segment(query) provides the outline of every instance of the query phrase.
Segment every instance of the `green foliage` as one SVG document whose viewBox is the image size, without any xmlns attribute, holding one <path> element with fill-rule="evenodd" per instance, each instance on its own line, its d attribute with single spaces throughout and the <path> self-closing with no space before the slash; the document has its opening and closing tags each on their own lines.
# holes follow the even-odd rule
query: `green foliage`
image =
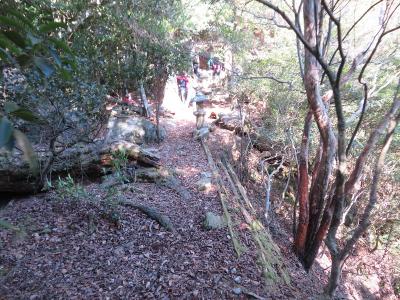
<svg viewBox="0 0 400 300">
<path fill-rule="evenodd" d="M 66 30 L 67 26 L 65 23 L 54 21 L 51 11 L 38 10 L 35 4 L 18 4 L 12 1 L 1 5 L 0 22 L 0 53 L 4 53 L 0 58 L 0 65 L 8 63 L 24 68 L 33 66 L 46 78 L 50 77 L 55 71 L 64 71 L 69 70 L 74 66 L 73 59 L 69 54 L 71 53 L 65 43 L 57 38 L 57 34 Z"/>
<path fill-rule="evenodd" d="M 122 183 L 126 182 L 127 180 L 126 176 L 125 175 L 125 170 L 127 166 L 128 162 L 128 156 L 125 150 L 126 149 L 119 149 L 117 150 L 112 152 L 112 165 L 115 172 L 115 175 L 118 180 Z"/>
<path fill-rule="evenodd" d="M 0 228 L 8 230 L 17 231 L 21 230 L 16 226 L 13 225 L 7 221 L 6 220 L 0 219 Z"/>
<path fill-rule="evenodd" d="M 59 178 L 56 184 L 56 192 L 58 196 L 61 200 L 72 200 L 77 201 L 86 197 L 87 195 L 85 188 L 78 183 L 76 183 L 69 173 L 68 176 L 63 179 L 59 177 Z"/>
<path fill-rule="evenodd" d="M 92 80 L 105 82 L 109 89 L 118 93 L 125 92 L 126 87 L 131 90 L 137 88 L 139 82 L 150 83 L 159 75 L 157 70 L 160 65 L 171 73 L 176 69 L 180 69 L 182 64 L 187 66 L 190 62 L 188 56 L 189 51 L 185 48 L 184 43 L 187 35 L 182 29 L 186 21 L 185 13 L 179 1 L 147 1 L 141 0 L 133 2 L 127 1 L 117 2 L 112 5 L 95 5 L 79 3 L 68 1 L 64 2 L 63 10 L 71 16 L 71 20 L 77 19 L 81 20 L 80 24 L 70 35 L 74 50 L 85 57 L 91 57 L 87 62 L 91 70 Z M 87 17 L 82 17 L 82 11 L 86 12 Z"/>
<path fill-rule="evenodd" d="M 74 66 L 69 51 L 65 56 L 60 50 L 60 45 L 64 43 L 56 38 L 56 30 L 60 28 L 66 28 L 66 24 L 59 22 L 54 22 L 51 12 L 37 11 L 33 4 L 21 4 L 13 1 L 9 1 L 4 3 L 0 4 L 0 67 L 2 71 L 6 68 L 10 68 L 10 65 L 22 69 L 37 70 L 45 78 L 49 78 L 57 69 L 63 77 L 67 77 L 70 69 Z M 3 105 L 4 111 L 1 118 L 0 129 L 0 148 L 5 147 L 10 152 L 16 143 L 24 153 L 24 157 L 28 162 L 34 175 L 38 174 L 38 164 L 36 156 L 31 145 L 25 135 L 20 131 L 15 129 L 9 119 L 11 117 L 34 123 L 44 122 L 28 109 L 19 106 L 13 102 L 5 102 Z M 0 77 L 0 84 L 4 79 L 3 71 Z M 69 48 L 65 45 L 64 49 Z"/>
<path fill-rule="evenodd" d="M 8 230 L 9 231 L 16 235 L 19 238 L 24 238 L 26 235 L 26 231 L 23 227 L 19 226 L 16 226 L 7 221 L 3 219 L 0 219 L 0 229 Z M 0 276 L 2 275 L 1 272 L 2 271 L 0 268 Z M 0 245 L 1 247 L 1 243 Z"/>
</svg>

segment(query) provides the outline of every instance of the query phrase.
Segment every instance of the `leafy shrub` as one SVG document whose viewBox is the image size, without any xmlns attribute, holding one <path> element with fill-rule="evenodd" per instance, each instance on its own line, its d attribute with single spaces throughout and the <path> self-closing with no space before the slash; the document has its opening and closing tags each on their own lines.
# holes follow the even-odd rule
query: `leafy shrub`
<svg viewBox="0 0 400 300">
<path fill-rule="evenodd" d="M 70 199 L 76 201 L 80 200 L 81 198 L 85 198 L 87 195 L 85 188 L 78 183 L 76 183 L 69 173 L 67 177 L 63 179 L 59 177 L 59 178 L 56 184 L 56 192 L 58 196 L 61 200 L 65 200 Z"/>
</svg>

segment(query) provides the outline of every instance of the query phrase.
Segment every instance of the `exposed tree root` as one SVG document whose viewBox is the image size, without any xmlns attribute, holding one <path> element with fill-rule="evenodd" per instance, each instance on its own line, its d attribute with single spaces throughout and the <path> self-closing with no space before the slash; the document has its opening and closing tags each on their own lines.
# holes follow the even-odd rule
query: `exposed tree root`
<svg viewBox="0 0 400 300">
<path fill-rule="evenodd" d="M 235 195 L 234 199 L 242 212 L 244 218 L 248 224 L 253 238 L 258 248 L 259 256 L 259 264 L 261 265 L 263 273 L 267 286 L 271 287 L 283 282 L 289 285 L 290 283 L 290 278 L 284 267 L 283 260 L 279 249 L 268 232 L 264 227 L 261 222 L 257 220 L 255 211 L 251 204 L 251 203 L 247 196 L 245 189 L 240 182 L 232 167 L 226 159 L 222 159 L 225 165 L 222 164 L 222 168 L 227 176 Z M 239 196 L 238 198 L 239 192 L 247 208 L 243 205 Z"/>
<path fill-rule="evenodd" d="M 159 211 L 152 207 L 136 204 L 130 201 L 126 200 L 118 200 L 118 204 L 138 209 L 149 217 L 157 222 L 163 227 L 169 231 L 174 232 L 176 231 L 169 217 L 160 213 Z"/>
<path fill-rule="evenodd" d="M 233 245 L 238 257 L 246 250 L 245 246 L 241 244 L 237 234 L 234 230 L 230 214 L 228 209 L 227 204 L 226 198 L 228 194 L 226 189 L 222 181 L 221 177 L 215 164 L 210 151 L 207 145 L 203 139 L 201 141 L 204 150 L 207 156 L 207 159 L 213 175 L 216 181 L 216 185 L 218 193 L 219 194 L 224 213 Z"/>
</svg>

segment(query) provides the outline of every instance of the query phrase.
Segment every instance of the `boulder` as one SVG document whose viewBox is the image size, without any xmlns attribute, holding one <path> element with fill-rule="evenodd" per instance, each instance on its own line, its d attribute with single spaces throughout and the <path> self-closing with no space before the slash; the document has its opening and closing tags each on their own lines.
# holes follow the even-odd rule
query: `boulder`
<svg viewBox="0 0 400 300">
<path fill-rule="evenodd" d="M 207 212 L 203 224 L 205 229 L 209 230 L 222 228 L 226 226 L 226 222 L 224 218 L 221 216 L 217 215 L 212 212 Z"/>
<path fill-rule="evenodd" d="M 212 185 L 212 181 L 211 178 L 205 177 L 202 178 L 196 182 L 197 189 L 200 191 L 204 191 L 207 192 L 211 189 Z"/>
<path fill-rule="evenodd" d="M 150 121 L 146 119 L 140 117 L 132 116 L 126 116 L 118 115 L 120 116 L 111 117 L 109 121 L 107 126 L 108 130 L 107 139 L 106 137 L 107 142 L 117 141 L 124 140 L 129 142 L 138 144 L 149 143 L 157 141 L 157 130 L 156 126 Z M 166 132 L 164 128 L 160 127 L 160 141 L 164 140 L 166 136 Z"/>
<path fill-rule="evenodd" d="M 203 127 L 199 129 L 196 129 L 194 132 L 194 139 L 196 140 L 207 139 L 209 135 L 209 131 L 210 132 L 208 127 Z"/>
<path fill-rule="evenodd" d="M 201 179 L 196 182 L 197 189 L 200 191 L 204 191 L 208 192 L 211 189 L 212 185 L 212 173 L 210 172 L 203 172 L 199 175 L 201 175 Z"/>
</svg>

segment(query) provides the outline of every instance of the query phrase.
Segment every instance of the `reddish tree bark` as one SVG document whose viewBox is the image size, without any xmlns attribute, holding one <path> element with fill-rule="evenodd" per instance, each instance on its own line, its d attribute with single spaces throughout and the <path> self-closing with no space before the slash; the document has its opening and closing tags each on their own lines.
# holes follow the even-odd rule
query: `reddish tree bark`
<svg viewBox="0 0 400 300">
<path fill-rule="evenodd" d="M 397 91 L 391 109 L 384 117 L 377 128 L 371 134 L 347 182 L 345 180 L 347 154 L 356 135 L 362 120 L 362 115 L 350 139 L 349 144 L 346 149 L 345 131 L 346 127 L 341 100 L 341 86 L 348 81 L 366 54 L 370 53 L 358 77 L 364 88 L 365 95 L 364 110 L 368 94 L 367 83 L 361 80 L 364 71 L 372 58 L 384 36 L 394 31 L 399 30 L 400 26 L 396 26 L 390 29 L 386 29 L 392 16 L 399 6 L 386 5 L 385 16 L 381 23 L 381 32 L 375 44 L 375 37 L 368 47 L 355 58 L 348 72 L 342 76 L 346 58 L 343 47 L 343 42 L 356 25 L 374 6 L 383 1 L 379 1 L 369 7 L 347 32 L 342 36 L 340 19 L 335 17 L 333 7 L 329 7 L 325 0 L 303 0 L 304 35 L 299 28 L 295 12 L 295 24 L 291 21 L 284 11 L 270 1 L 264 0 L 256 0 L 272 9 L 283 18 L 296 35 L 297 39 L 303 44 L 305 49 L 304 72 L 304 82 L 309 108 L 319 129 L 321 148 L 318 153 L 312 174 L 310 188 L 306 188 L 309 183 L 309 177 L 308 166 L 302 165 L 299 169 L 298 190 L 297 199 L 299 203 L 299 222 L 295 239 L 296 249 L 306 268 L 311 268 L 321 244 L 327 235 L 326 242 L 332 258 L 332 266 L 330 279 L 327 289 L 327 293 L 332 296 L 337 287 L 345 258 L 361 235 L 368 228 L 370 215 L 376 201 L 376 189 L 380 171 L 383 165 L 383 160 L 389 146 L 394 127 L 399 121 L 400 115 L 393 121 L 400 108 L 400 101 L 397 97 Z M 365 209 L 361 222 L 351 237 L 341 249 L 337 240 L 337 231 L 342 221 L 344 199 L 352 194 L 358 181 L 359 181 L 368 156 L 388 126 L 390 129 L 376 166 L 371 191 L 369 204 Z M 324 12 L 329 18 L 329 22 L 335 24 L 338 47 L 330 62 L 338 52 L 340 56 L 339 63 L 333 68 L 324 58 L 320 50 L 321 42 L 323 35 L 321 31 Z M 308 161 L 308 140 L 307 131 L 310 125 L 308 116 L 306 118 L 300 154 L 300 158 Z M 332 89 L 321 98 L 319 85 L 320 75 L 321 67 L 327 76 Z M 328 114 L 329 103 L 333 96 L 337 121 L 337 137 L 333 132 L 333 127 Z M 328 193 L 335 155 L 337 155 L 338 163 L 334 180 Z M 307 212 L 307 202 L 309 207 Z"/>
<path fill-rule="evenodd" d="M 313 111 L 309 110 L 306 116 L 304 125 L 302 141 L 301 148 L 299 156 L 299 175 L 297 197 L 297 201 L 299 204 L 299 220 L 296 233 L 295 240 L 295 247 L 298 254 L 301 258 L 305 252 L 305 246 L 307 234 L 307 229 L 309 220 L 308 205 L 308 199 L 309 195 L 308 191 L 309 187 L 308 169 L 308 165 L 309 157 L 308 159 L 309 147 L 309 138 L 312 122 L 312 112 Z"/>
<path fill-rule="evenodd" d="M 316 171 L 315 181 L 312 182 L 309 197 L 309 222 L 306 240 L 306 251 L 303 260 L 311 265 L 315 258 L 315 256 L 310 255 L 309 249 L 315 248 L 315 243 L 320 244 L 323 238 L 316 235 L 319 227 L 319 221 L 322 215 L 330 177 L 335 154 L 335 138 L 327 111 L 320 93 L 320 88 L 319 84 L 320 76 L 320 66 L 318 61 L 313 53 L 306 49 L 305 52 L 305 78 L 304 83 L 306 91 L 308 103 L 313 113 L 315 121 L 318 127 L 322 144 L 321 160 L 319 164 L 315 165 Z M 320 9 L 318 2 L 314 1 L 304 1 L 303 7 L 304 23 L 304 39 L 315 52 L 318 46 L 317 41 L 316 29 L 318 25 L 316 22 Z M 316 238 L 320 238 L 317 242 Z"/>
</svg>

